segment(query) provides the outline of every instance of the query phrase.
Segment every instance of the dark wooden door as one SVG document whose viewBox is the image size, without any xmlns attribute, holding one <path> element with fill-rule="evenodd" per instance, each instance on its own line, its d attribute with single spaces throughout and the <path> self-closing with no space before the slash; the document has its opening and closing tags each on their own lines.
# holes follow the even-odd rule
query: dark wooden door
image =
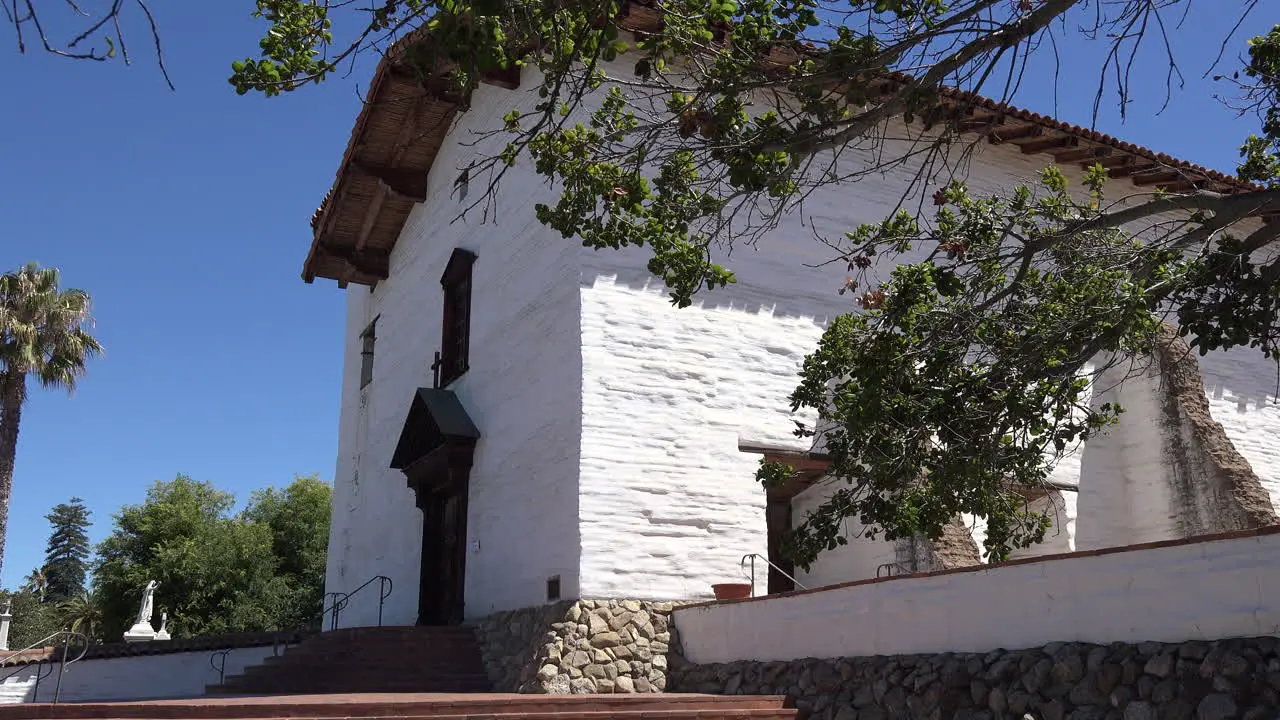
<svg viewBox="0 0 1280 720">
<path fill-rule="evenodd" d="M 452 625 L 462 623 L 465 573 L 467 490 L 465 483 L 429 492 L 419 492 L 419 505 L 424 513 L 423 522 L 422 558 L 419 597 L 418 625 Z"/>
<path fill-rule="evenodd" d="M 787 576 L 794 576 L 794 563 L 783 556 L 781 551 L 783 538 L 792 528 L 792 499 L 785 497 L 768 497 L 766 507 L 767 545 L 768 558 L 771 564 L 768 570 L 767 593 L 772 594 L 795 590 L 795 583 Z"/>
</svg>

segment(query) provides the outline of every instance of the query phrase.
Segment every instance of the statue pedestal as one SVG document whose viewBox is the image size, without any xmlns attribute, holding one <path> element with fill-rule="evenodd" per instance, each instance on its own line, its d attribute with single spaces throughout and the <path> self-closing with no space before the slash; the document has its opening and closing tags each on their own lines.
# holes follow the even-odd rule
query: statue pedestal
<svg viewBox="0 0 1280 720">
<path fill-rule="evenodd" d="M 156 635 L 154 628 L 148 623 L 137 623 L 124 634 L 123 638 L 126 643 L 147 642 L 154 640 Z"/>
</svg>

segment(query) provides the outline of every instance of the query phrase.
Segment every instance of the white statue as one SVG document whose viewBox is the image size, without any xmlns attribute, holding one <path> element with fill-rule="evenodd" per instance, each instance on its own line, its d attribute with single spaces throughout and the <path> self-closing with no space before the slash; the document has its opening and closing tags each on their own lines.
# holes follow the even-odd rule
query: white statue
<svg viewBox="0 0 1280 720">
<path fill-rule="evenodd" d="M 160 582 L 151 579 L 144 589 L 140 605 L 139 613 L 135 623 L 124 635 L 125 642 L 133 642 L 150 641 L 155 639 L 156 632 L 151 623 L 151 619 L 154 612 L 154 593 Z"/>
<path fill-rule="evenodd" d="M 167 630 L 167 612 L 161 612 L 161 625 L 159 629 L 156 633 L 154 639 L 158 641 L 166 640 L 170 640 L 171 636 Z"/>
<path fill-rule="evenodd" d="M 11 620 L 12 620 L 11 607 L 11 600 L 5 600 L 0 606 L 0 651 L 7 651 L 10 649 L 8 645 L 8 638 Z"/>
<path fill-rule="evenodd" d="M 154 612 L 153 599 L 155 589 L 159 586 L 159 581 L 150 580 L 144 589 L 140 606 L 140 610 L 135 624 L 139 624 L 146 623 L 150 626 Z"/>
</svg>

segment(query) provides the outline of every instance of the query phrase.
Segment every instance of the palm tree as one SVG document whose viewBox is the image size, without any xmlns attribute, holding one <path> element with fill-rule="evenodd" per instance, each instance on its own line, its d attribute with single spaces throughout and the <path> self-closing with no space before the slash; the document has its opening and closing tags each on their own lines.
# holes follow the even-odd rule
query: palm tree
<svg viewBox="0 0 1280 720">
<path fill-rule="evenodd" d="M 97 593 L 84 592 L 79 595 L 63 601 L 58 605 L 59 616 L 62 624 L 74 632 L 81 632 L 92 641 L 96 639 L 96 632 L 101 625 L 104 615 L 104 610 Z"/>
<path fill-rule="evenodd" d="M 33 594 L 40 602 L 44 602 L 48 588 L 48 580 L 42 568 L 37 567 L 32 570 L 25 579 L 20 591 Z"/>
<path fill-rule="evenodd" d="M 89 331 L 92 326 L 91 303 L 88 293 L 75 289 L 59 290 L 59 272 L 52 268 L 42 268 L 32 262 L 19 270 L 0 275 L 0 569 L 2 566 L 21 412 L 27 396 L 28 376 L 46 388 L 62 388 L 72 392 L 78 378 L 85 374 L 87 361 L 103 349 Z"/>
</svg>

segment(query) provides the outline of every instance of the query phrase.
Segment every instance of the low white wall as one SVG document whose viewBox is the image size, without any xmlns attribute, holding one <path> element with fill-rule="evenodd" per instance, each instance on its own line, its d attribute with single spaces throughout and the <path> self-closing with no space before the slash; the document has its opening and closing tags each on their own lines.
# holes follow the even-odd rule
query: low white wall
<svg viewBox="0 0 1280 720">
<path fill-rule="evenodd" d="M 1036 647 L 1060 640 L 1095 643 L 1152 641 L 1173 642 L 1267 635 L 1280 632 L 1280 530 L 1279 526 L 1249 534 L 1080 553 L 965 570 L 869 581 L 752 600 L 691 606 L 675 610 L 674 616 L 687 660 L 699 664 L 749 660 L 765 661 L 948 652 L 979 652 Z"/>
<path fill-rule="evenodd" d="M 86 659 L 68 666 L 61 681 L 60 702 L 74 702 L 198 697 L 204 695 L 206 686 L 219 683 L 219 675 L 210 662 L 214 650 L 125 657 Z M 42 667 L 49 674 L 40 681 L 37 696 L 34 678 L 42 666 L 32 664 L 0 684 L 0 704 L 13 704 L 27 702 L 51 702 L 54 696 L 58 673 L 56 663 L 50 673 L 48 663 Z M 226 655 L 225 676 L 240 674 L 246 667 L 259 664 L 274 654 L 272 646 L 232 649 Z M 0 678 L 13 670 L 0 668 Z"/>
</svg>

